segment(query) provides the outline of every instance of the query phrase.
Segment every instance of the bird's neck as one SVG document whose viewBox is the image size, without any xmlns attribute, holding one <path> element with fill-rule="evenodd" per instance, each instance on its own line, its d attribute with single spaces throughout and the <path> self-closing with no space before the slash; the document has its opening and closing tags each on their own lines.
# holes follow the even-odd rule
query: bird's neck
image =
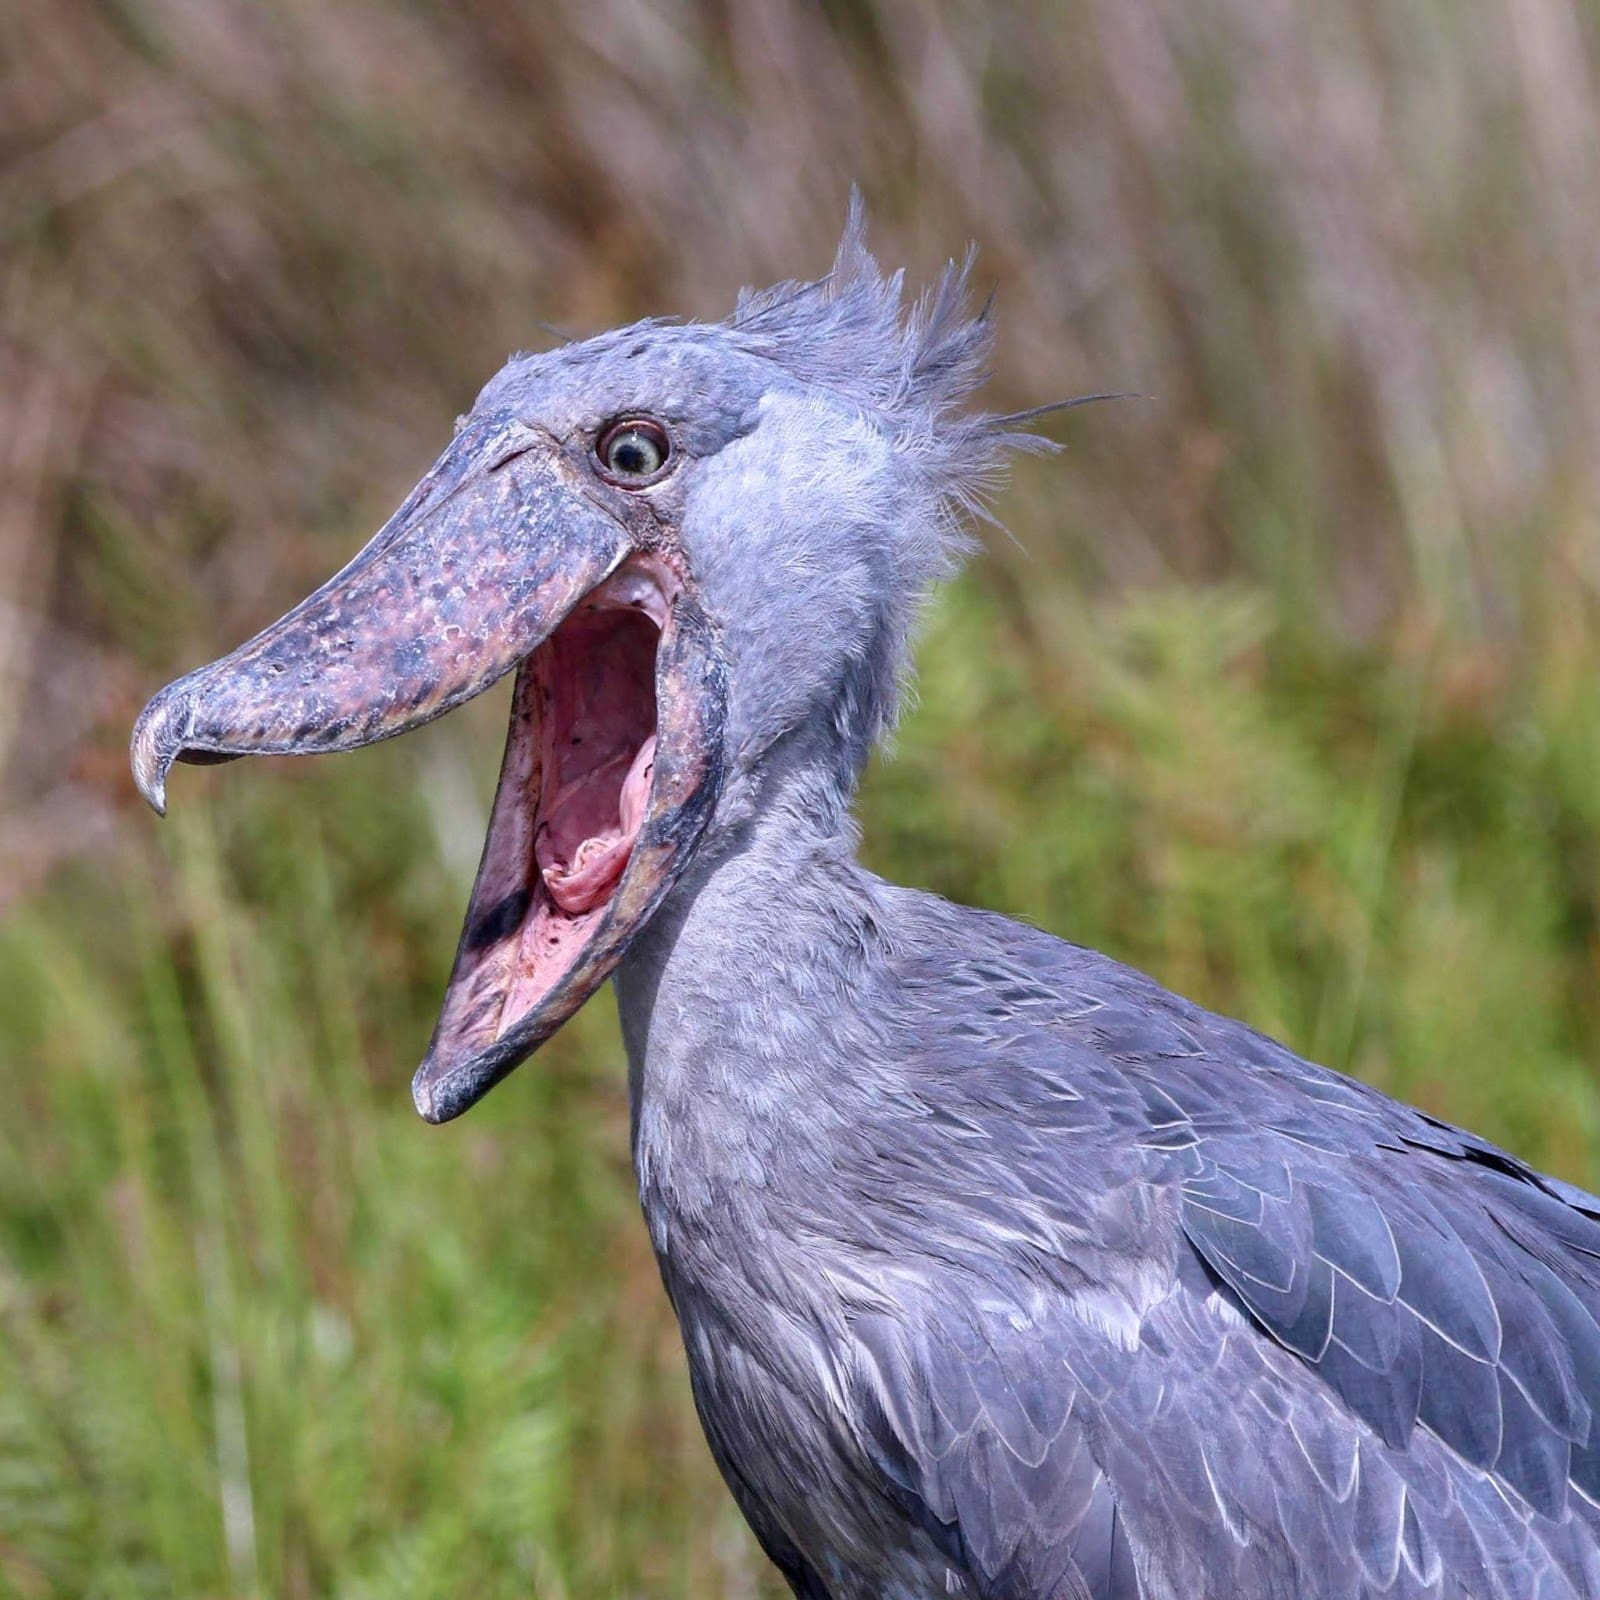
<svg viewBox="0 0 1600 1600">
<path fill-rule="evenodd" d="M 674 1171 L 703 1178 L 728 1162 L 766 1160 L 778 1141 L 796 1137 L 789 1101 L 817 1090 L 832 1072 L 833 1045 L 853 1008 L 863 1003 L 863 959 L 872 944 L 874 880 L 856 861 L 847 800 L 838 790 L 837 767 L 796 756 L 763 774 L 744 817 L 709 841 L 617 970 L 616 989 L 629 1062 L 635 1157 L 648 1212 L 653 1187 L 671 1186 Z"/>
</svg>

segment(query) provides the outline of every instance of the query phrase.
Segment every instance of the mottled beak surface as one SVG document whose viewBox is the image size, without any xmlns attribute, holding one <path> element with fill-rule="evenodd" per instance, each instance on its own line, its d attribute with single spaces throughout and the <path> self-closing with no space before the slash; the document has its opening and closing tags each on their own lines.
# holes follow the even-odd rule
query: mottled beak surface
<svg viewBox="0 0 1600 1600">
<path fill-rule="evenodd" d="M 132 764 L 138 786 L 158 812 L 164 812 L 166 778 L 174 761 L 203 761 L 249 754 L 309 754 L 354 748 L 407 731 L 457 706 L 493 683 L 541 641 L 581 597 L 613 571 L 629 549 L 622 527 L 585 498 L 572 470 L 547 441 L 512 424 L 465 430 L 390 521 L 350 564 L 288 614 L 235 651 L 169 686 L 148 703 L 133 731 Z"/>
<path fill-rule="evenodd" d="M 432 1122 L 461 1113 L 555 1031 L 606 978 L 680 873 L 720 792 L 724 679 L 715 640 L 668 528 L 641 540 L 560 443 L 511 420 L 471 423 L 370 544 L 333 579 L 242 647 L 161 690 L 138 718 L 131 756 L 137 785 L 159 813 L 173 763 L 348 750 L 405 732 L 445 713 L 518 668 L 508 741 L 483 856 L 438 1025 L 412 1089 L 419 1111 Z"/>
</svg>

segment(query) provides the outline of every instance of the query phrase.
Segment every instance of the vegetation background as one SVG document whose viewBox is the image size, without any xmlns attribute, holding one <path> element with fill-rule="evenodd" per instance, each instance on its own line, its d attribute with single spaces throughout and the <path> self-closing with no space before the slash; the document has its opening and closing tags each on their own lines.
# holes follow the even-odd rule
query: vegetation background
<svg viewBox="0 0 1600 1600">
<path fill-rule="evenodd" d="M 883 872 L 1037 920 L 1589 1185 L 1600 1183 L 1600 26 L 1591 0 L 869 0 L 408 0 L 3 0 L 0 27 L 0 1593 L 25 1597 L 776 1596 L 705 1455 L 630 1185 L 621 1046 L 600 1003 L 471 1116 L 441 1131 L 415 1119 L 406 1088 L 447 969 L 499 751 L 499 694 L 414 739 L 331 762 L 180 771 L 167 825 L 136 804 L 123 756 L 129 723 L 150 691 L 273 618 L 361 543 L 431 460 L 482 381 L 546 322 L 589 330 L 651 311 L 720 316 L 739 285 L 825 269 L 853 179 L 867 191 L 881 256 L 922 276 L 974 238 L 1001 305 L 995 405 L 1117 387 L 1155 397 L 1057 418 L 1068 454 L 1019 465 L 984 554 L 931 615 L 919 706 L 866 794 L 866 855 Z"/>
</svg>

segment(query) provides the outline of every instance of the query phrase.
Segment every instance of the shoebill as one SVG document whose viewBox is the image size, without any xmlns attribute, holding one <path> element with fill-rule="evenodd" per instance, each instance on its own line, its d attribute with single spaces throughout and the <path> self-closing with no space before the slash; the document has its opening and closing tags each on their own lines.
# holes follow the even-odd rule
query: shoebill
<svg viewBox="0 0 1600 1600">
<path fill-rule="evenodd" d="M 1582 1600 L 1600 1591 L 1600 1200 L 1049 933 L 881 880 L 857 861 L 850 807 L 865 760 L 894 717 L 920 598 L 950 569 L 1020 422 L 971 409 L 990 339 L 957 267 L 912 304 L 867 254 L 856 218 L 827 277 L 744 295 L 725 323 L 652 320 L 509 362 L 485 387 L 444 453 L 368 546 L 285 618 L 153 698 L 133 735 L 134 772 L 157 811 L 174 761 L 346 750 L 414 729 L 514 674 L 504 766 L 439 1021 L 412 1089 L 423 1118 L 462 1115 L 611 979 L 627 1046 L 638 1188 L 711 1450 L 766 1553 L 805 1600 Z"/>
</svg>

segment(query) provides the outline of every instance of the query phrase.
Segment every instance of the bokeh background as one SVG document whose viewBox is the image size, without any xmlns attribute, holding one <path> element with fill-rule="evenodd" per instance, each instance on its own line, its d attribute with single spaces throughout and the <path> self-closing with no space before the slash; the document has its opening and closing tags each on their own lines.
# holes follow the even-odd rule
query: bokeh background
<svg viewBox="0 0 1600 1600">
<path fill-rule="evenodd" d="M 979 559 L 930 616 L 919 705 L 866 788 L 866 856 L 878 869 L 1088 941 L 1574 1180 L 1600 1185 L 1600 24 L 1588 0 L 869 0 L 555 0 L 4 0 L 0 42 L 0 1593 L 19 1596 L 752 1597 L 778 1593 L 713 1475 L 631 1191 L 622 1053 L 605 999 L 462 1123 L 425 1128 L 406 1093 L 450 959 L 499 751 L 501 694 L 414 738 L 334 761 L 179 770 L 168 824 L 139 806 L 125 770 L 126 731 L 148 692 L 273 618 L 363 541 L 433 458 L 481 383 L 513 349 L 650 312 L 721 316 L 739 285 L 824 271 L 856 180 L 882 257 L 923 277 L 973 239 L 1001 308 L 995 406 L 1115 387 L 1151 396 L 1055 418 L 1065 454 L 1019 464 Z"/>
</svg>

